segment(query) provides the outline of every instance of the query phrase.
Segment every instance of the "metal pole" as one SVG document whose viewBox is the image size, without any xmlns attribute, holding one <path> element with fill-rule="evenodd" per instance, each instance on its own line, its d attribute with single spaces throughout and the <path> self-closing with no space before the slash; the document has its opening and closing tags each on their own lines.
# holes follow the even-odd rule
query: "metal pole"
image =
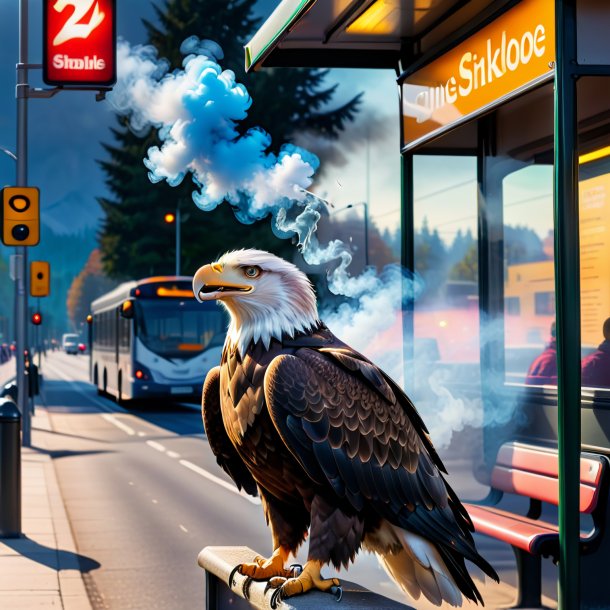
<svg viewBox="0 0 610 610">
<path fill-rule="evenodd" d="M 368 211 L 368 203 L 364 201 L 364 237 L 365 259 L 365 265 L 368 266 L 369 264 L 369 243 L 368 232 L 369 234 L 368 227 L 369 220 Z"/>
<path fill-rule="evenodd" d="M 41 367 L 41 363 L 42 339 L 41 341 L 42 329 L 40 324 L 36 328 L 36 341 L 37 345 L 38 367 L 38 372 L 40 375 Z M 40 305 L 40 297 L 37 300 L 37 311 L 41 314 Z"/>
<path fill-rule="evenodd" d="M 180 207 L 177 206 L 176 211 L 175 219 L 176 229 L 176 252 L 175 271 L 175 275 L 179 276 L 181 272 L 181 233 L 181 216 Z"/>
<path fill-rule="evenodd" d="M 366 137 L 366 202 L 364 202 L 364 229 L 365 233 L 364 237 L 365 249 L 365 263 L 367 267 L 369 263 L 368 234 L 368 207 L 370 203 L 370 136 L 369 127 L 367 124 Z"/>
<path fill-rule="evenodd" d="M 403 153 L 401 160 L 401 263 L 403 269 L 402 284 L 402 317 L 404 386 L 407 391 L 413 391 L 415 387 L 414 366 L 414 311 L 415 305 L 413 296 L 415 292 L 414 287 L 415 275 L 414 238 L 415 233 L 414 218 L 414 178 L 413 157 L 412 153 Z"/>
<path fill-rule="evenodd" d="M 577 153 L 576 98 L 576 21 L 575 0 L 555 0 L 556 34 L 555 113 L 554 180 L 555 184 L 554 203 L 555 225 L 555 269 L 558 389 L 559 504 L 559 539 L 560 543 L 558 600 L 560 610 L 578 610 L 580 606 L 580 517 L 579 512 L 581 431 L 580 304 L 578 157 Z"/>
<path fill-rule="evenodd" d="M 24 353 L 27 348 L 27 294 L 25 288 L 27 284 L 27 247 L 20 246 L 16 248 L 17 260 L 17 276 L 15 284 L 16 296 L 16 338 L 18 405 L 22 418 L 22 444 L 28 448 L 31 444 L 31 424 L 30 411 L 28 407 L 28 392 L 25 375 Z M 19 9 L 19 62 L 17 66 L 17 84 L 16 88 L 17 106 L 17 163 L 16 186 L 27 186 L 27 104 L 28 72 L 27 68 L 28 58 L 28 0 L 20 0 Z"/>
</svg>

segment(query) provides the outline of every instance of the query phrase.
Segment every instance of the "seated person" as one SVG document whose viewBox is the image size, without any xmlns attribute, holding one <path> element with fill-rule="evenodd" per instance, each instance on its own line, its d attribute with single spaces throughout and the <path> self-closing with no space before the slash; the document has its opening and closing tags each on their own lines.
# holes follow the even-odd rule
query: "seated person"
<svg viewBox="0 0 610 610">
<path fill-rule="evenodd" d="M 544 351 L 533 361 L 528 370 L 525 383 L 529 385 L 557 385 L 557 363 L 556 340 L 556 326 L 554 321 L 551 326 L 551 338 Z"/>
<path fill-rule="evenodd" d="M 598 347 L 596 351 L 583 359 L 581 367 L 581 385 L 589 387 L 610 387 L 610 317 L 603 323 L 603 332 L 604 340 Z"/>
</svg>

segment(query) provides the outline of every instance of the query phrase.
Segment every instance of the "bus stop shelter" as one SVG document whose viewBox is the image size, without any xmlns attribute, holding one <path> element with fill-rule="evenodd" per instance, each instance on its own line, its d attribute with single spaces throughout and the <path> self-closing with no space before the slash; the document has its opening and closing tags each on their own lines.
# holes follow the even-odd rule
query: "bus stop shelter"
<svg viewBox="0 0 610 610">
<path fill-rule="evenodd" d="M 581 388 L 581 355 L 601 339 L 601 322 L 610 315 L 610 217 L 605 193 L 606 176 L 610 175 L 610 46 L 606 41 L 610 25 L 610 5 L 602 0 L 282 0 L 245 48 L 247 70 L 281 67 L 349 67 L 393 69 L 397 76 L 397 128 L 401 137 L 402 173 L 402 265 L 416 272 L 414 209 L 418 208 L 419 159 L 431 155 L 445 159 L 471 158 L 475 182 L 476 244 L 480 390 L 485 408 L 515 391 L 514 385 L 522 385 L 525 368 L 509 369 L 524 348 L 510 343 L 525 322 L 529 325 L 521 344 L 533 344 L 532 332 L 553 319 L 557 366 L 554 380 L 535 389 L 530 400 L 534 421 L 529 429 L 537 441 L 558 444 L 560 464 L 559 525 L 560 529 L 559 608 L 580 609 L 579 544 L 579 459 L 581 446 L 610 454 L 610 422 L 607 416 L 607 387 Z M 507 262 L 508 187 L 514 175 L 548 182 L 551 243 L 539 259 Z M 405 315 L 406 337 L 417 335 L 417 316 Z M 534 201 L 521 208 L 522 220 L 539 212 Z M 528 276 L 532 284 L 549 284 L 545 291 L 529 292 L 524 287 Z"/>
</svg>

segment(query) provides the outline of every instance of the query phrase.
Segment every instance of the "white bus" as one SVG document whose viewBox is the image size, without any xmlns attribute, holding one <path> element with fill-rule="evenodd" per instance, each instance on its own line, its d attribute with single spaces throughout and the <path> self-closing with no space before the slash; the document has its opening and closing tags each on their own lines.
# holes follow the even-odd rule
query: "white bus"
<svg viewBox="0 0 610 610">
<path fill-rule="evenodd" d="M 112 395 L 119 402 L 149 398 L 166 398 L 172 400 L 200 400 L 203 382 L 208 371 L 219 364 L 227 326 L 227 317 L 223 310 L 214 303 L 197 303 L 192 292 L 192 277 L 162 276 L 124 283 L 92 302 L 91 357 L 91 380 L 100 394 Z"/>
</svg>

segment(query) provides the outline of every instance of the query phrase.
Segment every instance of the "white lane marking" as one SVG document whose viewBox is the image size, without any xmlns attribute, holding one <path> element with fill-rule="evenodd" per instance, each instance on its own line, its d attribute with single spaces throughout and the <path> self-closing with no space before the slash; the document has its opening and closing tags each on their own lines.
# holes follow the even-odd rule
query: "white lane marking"
<svg viewBox="0 0 610 610">
<path fill-rule="evenodd" d="M 146 436 L 146 433 L 141 431 L 137 431 L 139 432 L 137 433 L 139 437 L 143 437 Z"/>
<path fill-rule="evenodd" d="M 129 485 L 132 486 L 134 485 L 134 482 L 130 481 L 129 480 Z"/>
<path fill-rule="evenodd" d="M 155 504 L 159 503 L 158 502 L 158 500 L 154 499 L 152 499 L 152 503 Z"/>
<path fill-rule="evenodd" d="M 176 452 L 168 450 L 166 453 L 168 457 L 175 459 L 180 457 L 180 454 Z"/>
<path fill-rule="evenodd" d="M 146 444 L 156 450 L 161 452 L 165 452 L 166 448 L 162 445 L 152 440 L 148 440 L 147 439 Z"/>
<path fill-rule="evenodd" d="M 188 531 L 186 527 L 181 524 L 179 524 L 179 527 L 183 532 L 188 533 Z"/>
<path fill-rule="evenodd" d="M 194 472 L 216 484 L 240 496 L 253 504 L 261 504 L 259 497 L 252 497 L 243 491 L 239 491 L 234 485 L 229 483 L 187 460 L 180 460 L 179 463 Z"/>
<path fill-rule="evenodd" d="M 113 415 L 108 413 L 104 413 L 100 416 L 107 421 L 113 424 L 118 428 L 125 432 L 131 436 L 135 435 L 135 430 L 128 426 L 118 419 Z"/>
</svg>

